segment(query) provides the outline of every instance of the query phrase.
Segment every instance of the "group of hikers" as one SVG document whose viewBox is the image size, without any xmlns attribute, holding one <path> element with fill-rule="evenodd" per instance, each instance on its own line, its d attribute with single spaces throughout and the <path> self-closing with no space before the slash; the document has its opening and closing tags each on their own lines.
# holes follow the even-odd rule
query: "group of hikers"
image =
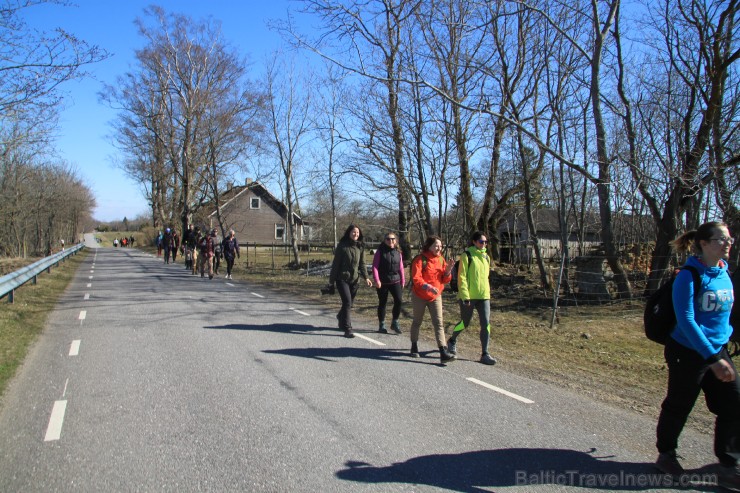
<svg viewBox="0 0 740 493">
<path fill-rule="evenodd" d="M 734 241 L 725 223 L 708 222 L 674 240 L 671 245 L 678 254 L 691 254 L 685 263 L 698 271 L 701 282 L 695 284 L 688 269 L 679 270 L 673 286 L 673 304 L 677 320 L 663 349 L 668 371 L 667 394 L 662 404 L 656 432 L 658 455 L 655 468 L 678 481 L 686 474 L 678 459 L 678 440 L 698 396 L 703 390 L 709 410 L 716 416 L 714 452 L 719 462 L 714 465 L 718 485 L 733 491 L 740 491 L 740 379 L 727 347 L 733 331 L 730 319 L 735 298 L 727 261 Z M 497 361 L 489 354 L 490 330 L 490 259 L 487 253 L 488 237 L 477 230 L 469 237 L 469 245 L 456 262 L 442 255 L 444 245 L 440 236 L 428 236 L 420 252 L 411 261 L 411 302 L 413 315 L 410 330 L 410 357 L 419 358 L 419 331 L 425 312 L 429 310 L 441 364 L 456 360 L 458 336 L 470 323 L 475 311 L 480 321 L 481 364 L 494 365 Z M 349 339 L 354 336 L 350 312 L 360 283 L 376 287 L 378 299 L 378 332 L 386 333 L 386 307 L 389 293 L 394 300 L 390 329 L 397 334 L 401 333 L 399 322 L 404 287 L 406 283 L 403 260 L 396 233 L 387 233 L 375 252 L 370 276 L 365 265 L 365 245 L 361 229 L 353 224 L 347 228 L 336 249 L 331 268 L 328 287 L 321 291 L 337 291 L 341 299 L 341 307 L 337 315 L 339 327 Z M 456 275 L 461 320 L 447 340 L 443 323 L 442 292 Z"/>
<path fill-rule="evenodd" d="M 491 264 L 487 251 L 488 239 L 484 232 L 476 231 L 471 235 L 469 244 L 457 263 L 442 256 L 444 246 L 440 236 L 429 236 L 424 243 L 419 254 L 411 260 L 411 302 L 413 315 L 410 330 L 410 356 L 416 358 L 420 357 L 418 344 L 420 328 L 426 311 L 429 312 L 440 356 L 440 362 L 444 364 L 456 359 L 458 335 L 470 324 L 473 315 L 476 311 L 480 322 L 481 364 L 494 365 L 497 361 L 489 354 L 490 328 L 490 291 L 489 276 Z M 339 327 L 349 339 L 354 337 L 351 318 L 351 310 L 361 279 L 369 286 L 375 286 L 378 298 L 377 314 L 380 333 L 388 333 L 385 323 L 388 294 L 394 299 L 390 329 L 397 334 L 401 333 L 399 321 L 403 299 L 403 289 L 406 284 L 403 256 L 395 233 L 387 233 L 375 252 L 372 264 L 372 279 L 369 275 L 365 266 L 363 233 L 359 227 L 353 224 L 348 227 L 336 248 L 329 277 L 329 283 L 338 292 L 341 299 L 341 307 L 337 316 Z M 451 337 L 447 339 L 444 331 L 442 293 L 453 278 L 453 270 L 457 270 L 456 275 L 461 320 L 454 329 Z"/>
<path fill-rule="evenodd" d="M 115 238 L 113 241 L 113 246 L 116 247 L 133 247 L 135 240 L 134 236 L 133 235 L 129 237 L 125 237 L 119 238 L 121 239 Z M 62 244 L 63 246 L 63 241 Z"/>
<path fill-rule="evenodd" d="M 199 272 L 202 279 L 207 274 L 209 279 L 213 279 L 215 275 L 219 274 L 221 259 L 226 261 L 226 279 L 232 279 L 232 273 L 235 259 L 240 258 L 239 244 L 234 230 L 230 229 L 225 237 L 221 240 L 218 235 L 218 231 L 215 227 L 209 231 L 205 228 L 202 232 L 201 227 L 195 227 L 191 224 L 185 232 L 181 243 L 179 236 L 175 230 L 170 228 L 160 231 L 156 241 L 158 256 L 164 255 L 164 264 L 170 264 L 170 258 L 175 262 L 179 250 L 184 260 L 185 267 L 194 275 Z"/>
</svg>

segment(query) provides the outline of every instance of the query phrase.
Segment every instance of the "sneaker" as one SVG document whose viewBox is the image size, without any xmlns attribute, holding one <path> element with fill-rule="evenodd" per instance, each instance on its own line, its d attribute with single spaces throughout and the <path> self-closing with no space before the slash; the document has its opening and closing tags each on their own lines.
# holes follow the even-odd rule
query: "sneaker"
<svg viewBox="0 0 740 493">
<path fill-rule="evenodd" d="M 497 361 L 496 360 L 495 358 L 491 357 L 489 353 L 484 353 L 481 357 L 479 361 L 483 364 L 488 365 L 495 365 Z"/>
<path fill-rule="evenodd" d="M 399 334 L 403 333 L 402 332 L 400 328 L 399 322 L 396 318 L 396 320 L 392 320 L 391 325 L 391 329 L 392 329 L 394 333 Z"/>
<path fill-rule="evenodd" d="M 685 470 L 678 461 L 678 457 L 675 451 L 668 452 L 664 452 L 659 454 L 655 464 L 656 469 L 665 474 L 678 477 L 684 474 Z"/>
<path fill-rule="evenodd" d="M 447 348 L 449 353 L 456 355 L 456 341 L 454 338 L 450 338 L 447 342 Z"/>
<path fill-rule="evenodd" d="M 379 322 L 379 328 L 377 332 L 380 333 L 387 334 L 388 332 L 386 328 L 385 327 L 385 323 L 383 322 Z"/>
<path fill-rule="evenodd" d="M 345 329 L 344 337 L 347 338 L 354 338 L 355 336 L 355 335 L 351 329 L 347 329 L 346 331 Z"/>
<path fill-rule="evenodd" d="M 456 355 L 452 353 L 450 353 L 447 347 L 440 347 L 440 359 L 441 363 L 444 363 L 452 361 L 456 359 Z"/>
<path fill-rule="evenodd" d="M 420 356 L 417 343 L 412 343 L 410 354 L 411 357 L 414 358 L 419 358 Z"/>
<path fill-rule="evenodd" d="M 717 484 L 728 490 L 733 491 L 740 492 L 740 468 L 737 466 L 720 466 L 718 469 L 717 480 Z"/>
</svg>

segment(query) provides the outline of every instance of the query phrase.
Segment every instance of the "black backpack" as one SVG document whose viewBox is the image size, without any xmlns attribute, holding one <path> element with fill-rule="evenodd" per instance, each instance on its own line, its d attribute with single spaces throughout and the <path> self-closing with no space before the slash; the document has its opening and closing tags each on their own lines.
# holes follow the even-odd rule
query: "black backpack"
<svg viewBox="0 0 740 493">
<path fill-rule="evenodd" d="M 453 267 L 451 271 L 452 278 L 450 282 L 450 292 L 457 292 L 459 287 L 458 286 L 458 274 L 460 261 L 458 258 L 455 262 Z M 472 255 L 466 248 L 464 251 L 468 258 L 468 268 L 472 260 Z M 488 259 L 489 267 L 491 262 L 490 258 L 486 253 L 486 258 Z"/>
<path fill-rule="evenodd" d="M 672 294 L 673 285 L 677 274 L 679 270 L 684 269 L 691 272 L 695 288 L 694 296 L 698 299 L 701 289 L 701 279 L 698 271 L 694 267 L 686 265 L 676 270 L 670 280 L 665 283 L 649 297 L 646 303 L 644 314 L 644 328 L 646 336 L 650 340 L 661 344 L 665 344 L 676 324 L 676 318 L 673 305 Z"/>
</svg>

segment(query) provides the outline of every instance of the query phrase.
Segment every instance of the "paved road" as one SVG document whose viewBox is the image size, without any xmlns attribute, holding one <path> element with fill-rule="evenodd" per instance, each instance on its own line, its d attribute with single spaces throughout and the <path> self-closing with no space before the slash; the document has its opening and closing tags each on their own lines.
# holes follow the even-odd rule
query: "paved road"
<svg viewBox="0 0 740 493">
<path fill-rule="evenodd" d="M 458 361 L 442 368 L 430 343 L 420 349 L 431 351 L 418 360 L 407 358 L 407 336 L 381 335 L 358 326 L 360 337 L 347 341 L 336 329 L 333 311 L 243 282 L 189 276 L 181 264 L 164 265 L 162 260 L 133 249 L 97 248 L 89 254 L 5 396 L 0 413 L 0 492 L 71 491 L 273 491 L 280 492 L 371 491 L 375 492 L 416 491 L 577 491 L 594 490 L 669 491 L 673 488 L 650 488 L 644 482 L 662 480 L 652 472 L 654 417 L 637 415 L 596 403 L 567 391 L 507 373 L 505 364 L 490 368 L 471 361 Z M 687 466 L 696 467 L 711 461 L 711 438 L 687 432 L 682 443 Z"/>
</svg>

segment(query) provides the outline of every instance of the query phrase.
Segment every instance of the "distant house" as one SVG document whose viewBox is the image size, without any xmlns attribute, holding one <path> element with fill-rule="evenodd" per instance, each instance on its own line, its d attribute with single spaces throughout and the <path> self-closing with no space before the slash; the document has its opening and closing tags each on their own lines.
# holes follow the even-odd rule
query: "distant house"
<svg viewBox="0 0 740 493">
<path fill-rule="evenodd" d="M 240 242 L 246 242 L 263 244 L 284 243 L 288 241 L 286 228 L 287 206 L 268 191 L 264 185 L 259 182 L 247 178 L 245 186 L 230 186 L 220 197 L 221 216 L 225 229 L 234 229 Z M 295 229 L 298 243 L 305 242 L 309 239 L 310 230 L 300 217 L 294 213 L 292 219 Z M 217 212 L 212 204 L 206 211 L 205 223 L 209 228 L 218 227 Z"/>
<path fill-rule="evenodd" d="M 498 229 L 500 240 L 501 261 L 530 263 L 534 258 L 533 246 L 525 214 L 521 209 L 510 214 Z M 544 260 L 558 260 L 561 256 L 561 231 L 557 211 L 553 209 L 538 209 L 533 212 L 534 225 L 537 233 L 539 247 Z M 595 213 L 586 213 L 584 217 L 583 237 L 579 239 L 575 221 L 569 217 L 568 249 L 570 258 L 591 254 L 602 248 L 600 217 Z M 654 240 L 655 229 L 651 219 L 646 216 L 635 216 L 616 214 L 613 218 L 613 229 L 617 244 L 623 245 Z"/>
</svg>

